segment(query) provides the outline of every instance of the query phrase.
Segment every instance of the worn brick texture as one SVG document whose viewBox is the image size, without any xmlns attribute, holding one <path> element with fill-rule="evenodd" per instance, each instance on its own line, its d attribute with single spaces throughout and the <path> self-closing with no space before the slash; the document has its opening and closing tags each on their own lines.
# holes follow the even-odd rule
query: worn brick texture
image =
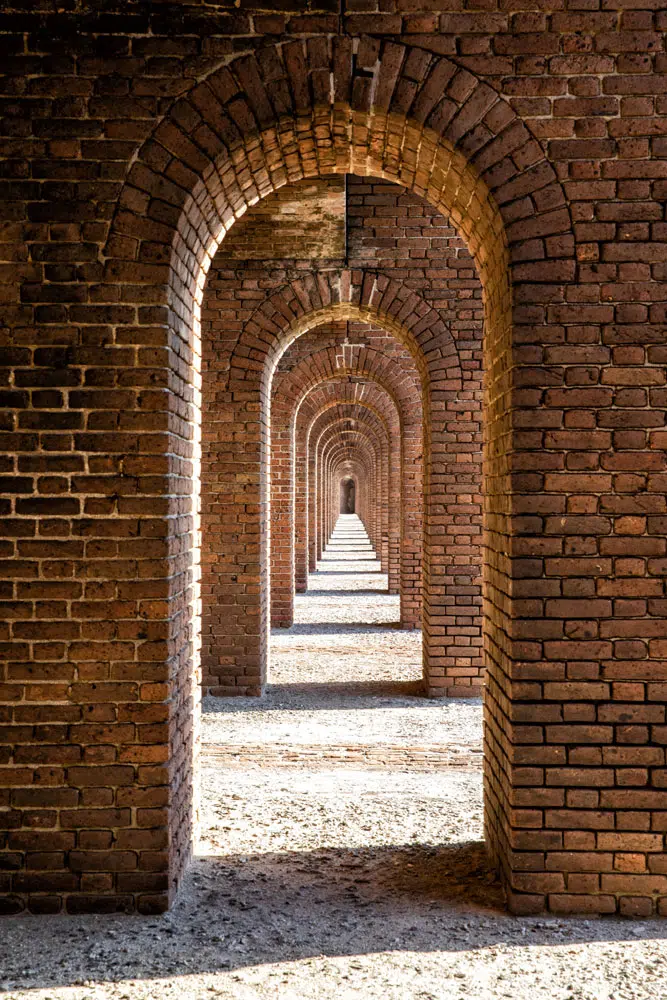
<svg viewBox="0 0 667 1000">
<path fill-rule="evenodd" d="M 66 12 L 46 1 L 33 11 L 7 0 L 0 14 L 2 392 L 2 600 L 0 688 L 0 908 L 6 912 L 161 911 L 169 904 L 189 854 L 193 827 L 200 653 L 197 485 L 212 426 L 205 400 L 215 359 L 206 327 L 206 280 L 224 233 L 254 205 L 289 184 L 346 174 L 399 186 L 447 221 L 473 261 L 483 303 L 485 392 L 484 552 L 486 838 L 515 912 L 650 914 L 667 910 L 666 613 L 665 335 L 667 67 L 665 5 L 647 0 L 550 0 L 520 5 L 492 0 L 476 11 L 462 0 L 406 0 L 286 1 L 273 13 L 231 0 L 213 5 L 75 2 Z M 255 310 L 241 331 L 229 329 L 230 369 L 214 400 L 227 419 L 234 468 L 227 477 L 229 503 L 243 516 L 226 526 L 229 593 L 247 600 L 247 618 L 231 656 L 256 688 L 267 665 L 270 414 L 273 372 L 292 341 L 330 323 L 353 323 L 390 334 L 411 354 L 422 386 L 423 485 L 422 608 L 426 675 L 448 686 L 450 609 L 462 595 L 448 554 L 445 510 L 461 465 L 453 440 L 476 445 L 470 367 L 424 276 L 395 275 L 374 246 L 371 261 L 285 300 L 288 314 Z M 390 409 L 366 417 L 365 443 L 302 450 L 301 495 L 317 477 L 315 535 L 332 513 L 335 480 L 355 458 L 357 476 L 374 474 L 376 493 L 391 489 Z M 383 548 L 385 527 L 367 490 L 363 514 Z M 350 205 L 348 239 L 365 246 Z M 340 397 L 341 422 L 362 416 Z"/>
<path fill-rule="evenodd" d="M 346 178 L 340 174 L 325 178 L 318 178 L 283 187 L 255 204 L 237 223 L 224 242 L 224 259 L 241 261 L 256 260 L 262 261 L 299 260 L 312 261 L 318 259 L 342 260 L 345 256 L 346 224 Z"/>
</svg>

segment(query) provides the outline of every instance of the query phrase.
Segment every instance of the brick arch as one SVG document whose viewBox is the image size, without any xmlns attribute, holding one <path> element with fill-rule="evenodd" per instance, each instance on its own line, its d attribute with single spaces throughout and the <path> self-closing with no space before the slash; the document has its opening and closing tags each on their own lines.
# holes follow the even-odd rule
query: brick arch
<svg viewBox="0 0 667 1000">
<path fill-rule="evenodd" d="M 335 510 L 335 496 L 338 492 L 338 509 L 342 514 L 347 512 L 340 509 L 341 497 L 341 483 L 348 481 L 353 484 L 355 492 L 355 513 L 366 527 L 368 519 L 368 502 L 370 498 L 367 483 L 362 465 L 355 456 L 349 458 L 341 457 L 332 467 L 332 501 Z"/>
<path fill-rule="evenodd" d="M 190 456 L 197 431 L 200 301 L 214 248 L 249 205 L 288 182 L 336 172 L 380 177 L 404 185 L 452 220 L 475 260 L 483 286 L 487 388 L 486 478 L 488 721 L 487 833 L 492 854 L 510 878 L 510 798 L 515 766 L 512 672 L 523 655 L 514 621 L 512 535 L 525 530 L 511 495 L 532 489 L 512 476 L 510 454 L 517 445 L 513 423 L 513 368 L 519 363 L 512 340 L 513 324 L 534 323 L 555 282 L 568 283 L 576 276 L 571 219 L 559 180 L 541 148 L 503 98 L 477 77 L 446 59 L 403 44 L 369 38 L 319 38 L 274 45 L 231 61 L 177 101 L 141 148 L 123 189 L 104 254 L 106 292 L 139 311 L 126 326 L 114 327 L 117 342 L 131 345 L 140 368 L 150 354 L 156 366 L 169 370 L 169 392 L 160 400 L 166 482 L 159 495 L 169 540 L 165 541 L 167 612 L 156 604 L 155 617 L 170 622 L 170 642 L 165 656 L 171 733 L 183 733 L 192 710 L 192 660 L 189 654 L 191 594 L 187 505 L 190 492 Z M 458 600 L 451 570 L 441 564 L 442 540 L 435 515 L 438 499 L 458 474 L 445 442 L 456 401 L 435 390 L 423 417 L 435 442 L 426 455 L 424 574 L 425 660 L 436 690 L 458 693 L 442 620 Z M 189 834 L 189 747 L 175 735 L 171 739 L 175 790 L 170 803 L 174 879 L 186 859 Z M 218 654 L 240 690 L 257 691 L 260 674 L 255 667 L 265 638 L 266 616 L 250 608 L 258 629 L 243 631 L 243 649 Z M 245 425 L 241 414 L 267 402 L 259 365 L 257 387 L 231 385 L 225 405 L 233 401 L 231 456 Z M 267 536 L 260 474 L 244 489 L 235 481 L 235 501 L 260 512 L 260 539 Z M 259 469 L 266 452 L 266 428 L 259 423 L 248 429 L 247 450 Z M 247 576 L 260 579 L 265 571 L 262 548 L 247 539 Z M 249 595 L 235 571 L 229 606 L 249 608 Z M 539 553 L 539 537 L 523 537 L 522 554 Z"/>
<path fill-rule="evenodd" d="M 287 608 L 286 620 L 292 620 L 293 594 L 306 589 L 309 542 L 314 546 L 315 527 L 313 505 L 309 517 L 308 468 L 314 457 L 308 455 L 309 436 L 314 422 L 323 412 L 342 404 L 356 404 L 378 415 L 386 424 L 391 442 L 390 494 L 396 511 L 400 490 L 400 418 L 394 399 L 374 382 L 357 383 L 332 380 L 307 388 L 296 403 L 296 413 L 288 415 L 287 435 L 283 435 L 272 418 L 272 441 L 283 443 L 286 437 L 292 447 L 286 456 L 282 448 L 282 462 L 272 456 L 271 505 L 272 525 L 286 524 L 286 529 L 272 536 L 272 557 L 271 578 L 272 600 L 282 600 Z M 389 529 L 387 524 L 383 530 L 381 556 L 384 572 L 388 571 L 390 555 Z M 391 547 L 391 588 L 396 589 L 397 548 L 395 542 Z M 281 580 L 279 575 L 281 559 L 288 568 Z M 290 502 L 281 510 L 281 498 L 286 492 Z"/>
<path fill-rule="evenodd" d="M 262 302 L 244 326 L 230 361 L 229 381 L 231 386 L 251 380 L 260 363 L 268 377 L 274 372 L 278 361 L 292 342 L 305 332 L 329 322 L 357 320 L 376 323 L 395 337 L 410 353 L 424 385 L 437 384 L 442 390 L 455 391 L 463 389 L 461 367 L 456 344 L 448 325 L 437 310 L 431 307 L 413 288 L 379 271 L 342 269 L 334 274 L 319 272 L 316 276 L 309 274 L 284 286 Z M 253 362 L 252 369 L 246 363 L 250 356 Z"/>
<path fill-rule="evenodd" d="M 447 59 L 404 44 L 365 37 L 351 38 L 322 38 L 317 46 L 298 41 L 267 46 L 260 54 L 245 55 L 216 70 L 175 103 L 142 146 L 131 169 L 106 247 L 111 277 L 132 279 L 122 262 L 168 260 L 173 275 L 171 304 L 183 320 L 192 311 L 211 259 L 211 250 L 249 206 L 284 184 L 310 176 L 346 172 L 380 176 L 403 184 L 444 210 L 464 236 L 478 264 L 487 292 L 507 293 L 503 250 L 505 227 L 510 245 L 571 231 L 571 222 L 557 176 L 541 147 L 503 97 L 471 73 Z M 528 234 L 517 223 L 535 215 L 542 217 Z M 161 282 L 165 275 L 158 262 L 154 276 Z M 147 231 L 146 217 L 162 219 Z"/>
<path fill-rule="evenodd" d="M 419 374 L 407 350 L 388 356 L 368 346 L 350 353 L 345 365 L 341 364 L 340 348 L 331 346 L 313 353 L 287 372 L 275 372 L 272 400 L 271 432 L 273 445 L 272 468 L 272 499 L 278 500 L 278 506 L 272 506 L 272 523 L 277 529 L 271 550 L 277 550 L 274 566 L 280 566 L 278 579 L 272 578 L 272 590 L 277 596 L 283 621 L 291 621 L 289 609 L 293 602 L 293 584 L 292 566 L 297 557 L 289 551 L 297 522 L 302 536 L 307 536 L 306 505 L 299 498 L 294 505 L 284 500 L 293 494 L 291 450 L 294 446 L 297 469 L 303 468 L 313 459 L 308 456 L 308 438 L 297 432 L 301 404 L 309 392 L 317 386 L 344 376 L 372 380 L 389 393 L 400 415 L 403 450 L 401 488 L 403 503 L 399 540 L 394 529 L 390 543 L 387 525 L 386 543 L 395 552 L 396 544 L 400 545 L 401 557 L 400 568 L 401 620 L 405 628 L 419 627 L 421 619 L 422 448 L 422 402 L 419 384 Z M 312 570 L 321 550 L 321 537 L 317 549 L 313 535 L 309 555 L 309 565 Z M 389 571 L 391 591 L 395 589 L 395 559 L 392 555 Z M 300 570 L 301 579 L 306 582 L 305 545 Z M 307 493 L 307 482 L 301 481 L 301 489 Z M 309 521 L 314 532 L 312 512 Z"/>
<path fill-rule="evenodd" d="M 373 540 L 372 533 L 377 523 L 377 513 L 376 493 L 378 486 L 377 467 L 369 447 L 364 451 L 359 442 L 342 441 L 337 444 L 332 444 L 323 452 L 324 482 L 323 506 L 325 513 L 328 539 L 331 535 L 337 521 L 340 501 L 339 482 L 342 474 L 339 470 L 354 465 L 359 493 L 359 509 L 357 513 L 361 518 L 376 553 L 378 548 Z M 336 494 L 338 494 L 338 506 L 336 502 Z"/>
<path fill-rule="evenodd" d="M 381 556 L 385 537 L 388 533 L 388 525 L 382 515 L 388 506 L 392 470 L 391 465 L 396 463 L 395 439 L 383 417 L 370 407 L 362 407 L 357 404 L 338 403 L 334 414 L 330 408 L 323 409 L 310 426 L 310 446 L 315 464 L 314 491 L 313 500 L 315 508 L 317 555 L 320 556 L 333 527 L 332 512 L 326 509 L 329 499 L 325 479 L 326 473 L 322 466 L 323 450 L 339 426 L 353 420 L 365 429 L 365 433 L 372 433 L 377 445 L 377 460 L 374 475 L 373 495 L 376 499 L 369 511 L 368 533 L 376 550 Z M 383 570 L 387 569 L 386 556 L 383 562 Z"/>
<path fill-rule="evenodd" d="M 391 440 L 389 490 L 389 510 L 384 512 L 382 523 L 383 538 L 381 552 L 382 568 L 388 575 L 388 589 L 390 593 L 402 593 L 402 606 L 407 602 L 400 586 L 401 531 L 404 506 L 401 487 L 403 461 L 402 448 L 401 418 L 396 401 L 389 391 L 376 382 L 332 379 L 308 389 L 298 404 L 295 423 L 295 497 L 294 502 L 295 590 L 303 592 L 306 588 L 308 567 L 314 569 L 317 554 L 316 537 L 317 530 L 314 492 L 315 470 L 315 457 L 311 446 L 311 434 L 315 433 L 315 422 L 322 412 L 342 403 L 357 403 L 378 414 L 386 423 Z"/>
<path fill-rule="evenodd" d="M 376 539 L 378 556 L 381 561 L 383 572 L 389 573 L 395 582 L 398 578 L 396 552 L 392 550 L 390 572 L 389 509 L 395 511 L 397 516 L 400 508 L 400 420 L 394 404 L 385 392 L 375 385 L 373 397 L 369 392 L 362 402 L 349 398 L 342 392 L 312 408 L 312 415 L 306 423 L 306 446 L 317 434 L 320 421 L 333 419 L 331 410 L 335 408 L 338 416 L 344 414 L 353 415 L 357 413 L 366 415 L 380 422 L 384 430 L 387 448 L 387 480 L 382 493 L 378 498 L 380 506 L 377 517 L 378 535 Z M 390 528 L 398 536 L 398 515 Z M 397 505 L 391 509 L 392 496 Z"/>
<path fill-rule="evenodd" d="M 334 528 L 337 515 L 333 498 L 333 471 L 338 464 L 356 459 L 363 468 L 364 472 L 362 479 L 366 487 L 364 494 L 364 521 L 374 548 L 377 552 L 378 525 L 377 518 L 378 511 L 376 497 L 382 491 L 384 476 L 382 442 L 369 430 L 330 427 L 322 432 L 318 447 L 320 455 L 321 479 L 318 495 L 321 505 L 322 527 L 322 549 Z"/>
<path fill-rule="evenodd" d="M 273 451 L 271 470 L 271 626 L 288 627 L 293 623 L 293 604 L 295 588 L 294 541 L 295 475 L 293 469 L 295 454 L 293 438 L 293 418 L 287 423 L 288 433 L 287 438 L 279 431 L 277 435 L 272 432 Z M 332 419 L 331 408 L 336 407 L 339 419 L 349 419 L 351 413 L 359 411 L 360 415 L 354 418 L 364 424 L 369 424 L 369 414 L 374 418 L 383 438 L 381 483 L 383 496 L 389 497 L 390 454 L 396 450 L 399 425 L 397 414 L 394 409 L 393 434 L 384 415 L 370 405 L 337 400 L 326 402 L 315 417 L 314 422 L 320 419 L 327 425 Z M 373 536 L 373 541 L 381 547 L 384 538 L 381 533 Z"/>
<path fill-rule="evenodd" d="M 371 379 L 385 388 L 405 418 L 416 410 L 419 414 L 420 420 L 423 401 L 418 369 L 412 363 L 412 359 L 407 350 L 395 356 L 389 356 L 368 345 L 345 352 L 341 358 L 341 346 L 326 346 L 305 358 L 287 372 L 274 375 L 274 397 L 272 407 L 274 411 L 279 406 L 281 410 L 294 415 L 298 410 L 299 400 L 304 398 L 312 388 L 327 381 L 342 377 Z M 316 331 L 321 324 L 314 317 L 310 331 Z"/>
<path fill-rule="evenodd" d="M 387 390 L 378 383 L 342 381 L 330 381 L 310 388 L 303 398 L 298 414 L 310 431 L 319 415 L 336 406 L 355 406 L 368 410 L 384 423 L 389 433 L 396 435 L 400 434 L 401 423 L 400 414 L 395 401 Z M 363 389 L 363 395 L 359 395 L 358 389 Z"/>
<path fill-rule="evenodd" d="M 335 521 L 335 514 L 331 504 L 331 478 L 332 470 L 339 462 L 356 459 L 363 467 L 370 495 L 375 495 L 382 491 L 383 469 L 383 453 L 387 454 L 382 440 L 369 425 L 353 428 L 347 427 L 348 419 L 335 421 L 320 432 L 317 448 L 319 456 L 320 482 L 318 489 L 318 500 L 320 504 L 322 529 L 322 550 L 333 529 Z M 377 548 L 377 512 L 375 502 L 370 502 L 368 509 L 367 527 L 373 546 Z"/>
</svg>

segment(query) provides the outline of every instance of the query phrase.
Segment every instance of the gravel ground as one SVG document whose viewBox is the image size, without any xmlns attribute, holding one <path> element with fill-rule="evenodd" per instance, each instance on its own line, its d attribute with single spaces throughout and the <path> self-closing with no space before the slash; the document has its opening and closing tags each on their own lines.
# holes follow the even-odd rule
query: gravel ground
<svg viewBox="0 0 667 1000">
<path fill-rule="evenodd" d="M 323 693 L 292 692 L 270 687 L 263 699 L 206 699 L 202 735 L 205 743 L 247 743 L 250 738 L 250 726 L 257 727 L 256 734 L 260 742 L 341 744 L 357 740 L 363 743 L 405 744 L 470 744 L 481 748 L 481 701 L 477 699 L 454 701 L 378 696 L 352 696 L 343 694 L 328 697 Z"/>
<path fill-rule="evenodd" d="M 273 630 L 269 679 L 273 685 L 326 685 L 330 695 L 331 685 L 355 683 L 359 693 L 364 690 L 376 692 L 383 682 L 391 682 L 386 690 L 416 692 L 422 676 L 421 633 L 400 629 L 399 596 L 387 594 L 387 578 L 381 571 L 360 521 L 355 515 L 343 515 L 316 574 L 311 574 L 308 593 L 295 598 L 295 624 L 289 630 Z"/>
<path fill-rule="evenodd" d="M 479 771 L 442 768 L 431 773 L 346 767 L 283 771 L 266 767 L 244 771 L 221 767 L 204 756 L 203 796 L 204 820 L 201 841 L 173 911 L 156 919 L 128 916 L 4 918 L 0 943 L 0 990 L 7 1000 L 187 1000 L 216 997 L 238 1000 L 527 1000 L 663 1000 L 667 995 L 667 923 L 600 919 L 515 918 L 503 912 L 501 891 L 488 868 L 481 838 L 481 776 Z M 429 701 L 385 693 L 392 663 L 384 663 L 385 679 L 366 676 L 380 691 L 375 697 L 342 687 L 327 700 L 321 687 L 308 692 L 283 643 L 289 632 L 275 637 L 274 686 L 264 699 L 235 705 L 219 700 L 207 705 L 206 741 L 312 743 L 335 745 L 450 741 L 473 744 L 480 738 L 480 704 Z M 387 597 L 360 592 L 343 613 L 352 627 L 385 613 Z M 311 669 L 319 684 L 356 676 L 336 662 L 335 644 L 330 642 Z M 300 601 L 298 628 L 314 626 L 313 636 L 320 635 L 313 606 L 324 599 L 315 594 Z M 376 645 L 379 627 L 364 644 L 364 659 L 379 666 L 384 657 Z M 319 604 L 334 615 L 334 602 Z"/>
<path fill-rule="evenodd" d="M 343 515 L 320 564 L 320 571 L 310 576 L 308 593 L 296 596 L 294 625 L 289 629 L 276 629 L 272 632 L 270 682 L 262 699 L 207 698 L 201 739 L 206 743 L 249 743 L 249 724 L 260 728 L 260 742 L 343 744 L 354 741 L 389 744 L 441 743 L 474 745 L 481 749 L 481 700 L 432 700 L 417 696 L 422 675 L 420 632 L 399 629 L 399 596 L 387 594 L 387 577 L 380 572 L 380 563 L 364 556 L 374 554 L 360 520 L 354 515 Z"/>
</svg>

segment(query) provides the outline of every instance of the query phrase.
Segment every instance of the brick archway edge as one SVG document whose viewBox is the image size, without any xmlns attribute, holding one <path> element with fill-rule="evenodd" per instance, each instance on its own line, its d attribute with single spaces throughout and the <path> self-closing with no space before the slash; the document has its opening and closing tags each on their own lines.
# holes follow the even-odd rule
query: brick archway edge
<svg viewBox="0 0 667 1000">
<path fill-rule="evenodd" d="M 308 566 L 315 568 L 315 538 L 311 536 L 311 558 L 308 551 L 308 533 L 315 533 L 315 512 L 308 519 L 304 492 L 308 493 L 308 442 L 310 430 L 303 426 L 311 410 L 313 395 L 320 386 L 335 385 L 340 378 L 369 380 L 363 386 L 350 382 L 343 387 L 346 395 L 364 393 L 366 385 L 376 386 L 386 392 L 398 425 L 393 433 L 392 460 L 398 481 L 392 485 L 392 512 L 403 512 L 397 524 L 385 525 L 382 556 L 390 578 L 390 592 L 401 592 L 401 620 L 406 627 L 418 627 L 421 611 L 421 530 L 422 402 L 417 368 L 412 373 L 374 349 L 363 346 L 346 359 L 334 348 L 326 348 L 314 353 L 289 370 L 274 378 L 271 425 L 272 441 L 281 440 L 278 465 L 272 464 L 272 524 L 277 524 L 277 534 L 272 536 L 272 599 L 277 599 L 276 612 L 283 621 L 291 622 L 294 589 L 305 589 Z M 292 463 L 287 456 L 295 448 L 295 506 L 281 504 L 280 496 L 291 493 Z M 293 557 L 289 550 L 296 529 L 301 543 Z M 292 579 L 292 567 L 295 563 L 297 580 Z M 401 483 L 402 467 L 407 473 Z"/>
<path fill-rule="evenodd" d="M 449 60 L 385 40 L 337 38 L 274 45 L 217 70 L 174 105 L 141 150 L 129 174 L 107 246 L 106 282 L 120 285 L 120 301 L 163 303 L 164 313 L 153 311 L 150 321 L 164 324 L 165 360 L 173 374 L 171 393 L 165 402 L 176 460 L 169 471 L 180 487 L 168 487 L 171 532 L 188 533 L 180 492 L 186 494 L 190 427 L 196 425 L 199 305 L 211 257 L 224 233 L 251 204 L 282 185 L 306 177 L 347 172 L 386 178 L 410 188 L 453 221 L 474 257 L 483 285 L 485 316 L 485 365 L 487 373 L 487 596 L 494 626 L 486 630 L 489 683 L 487 703 L 487 836 L 491 854 L 512 885 L 509 785 L 499 777 L 512 774 L 510 675 L 520 651 L 513 648 L 510 594 L 512 516 L 505 499 L 512 491 L 508 457 L 511 447 L 512 298 L 510 276 L 522 284 L 521 306 L 544 300 L 541 285 L 574 279 L 572 223 L 562 189 L 539 144 L 496 91 Z M 170 568 L 171 620 L 183 619 L 169 645 L 171 688 L 171 753 L 179 790 L 170 806 L 171 846 L 170 870 L 175 881 L 186 860 L 190 841 L 188 738 L 192 685 L 186 621 L 191 600 L 187 564 Z M 458 475 L 440 442 L 450 403 L 433 392 L 424 421 L 436 435 L 425 455 L 426 496 L 424 564 L 425 668 L 431 678 L 448 672 L 442 601 L 457 600 L 446 581 L 452 570 L 440 565 L 442 542 L 432 528 L 437 492 Z M 269 376 L 284 346 L 281 337 L 262 329 L 229 382 L 229 396 L 241 404 L 266 402 Z M 259 423 L 246 438 L 260 461 L 266 438 Z M 261 616 L 257 641 L 250 636 L 242 655 L 251 664 L 263 631 Z M 262 499 L 247 495 L 242 504 L 259 504 L 262 538 Z M 247 372 L 255 371 L 259 379 L 255 390 Z M 262 573 L 261 541 L 255 571 Z M 423 362 L 437 379 L 430 355 Z M 527 891 L 516 881 L 517 896 Z"/>
<path fill-rule="evenodd" d="M 549 514 L 526 513 L 538 493 L 550 492 L 554 520 L 565 520 L 568 485 L 545 486 L 555 478 L 534 448 L 526 476 L 515 457 L 525 446 L 514 416 L 522 386 L 538 386 L 539 406 L 558 408 L 542 388 L 566 384 L 561 368 L 570 361 L 541 354 L 543 304 L 578 278 L 572 224 L 564 191 L 542 148 L 498 92 L 454 61 L 379 38 L 322 37 L 267 46 L 218 68 L 175 103 L 139 151 L 121 193 L 104 253 L 104 301 L 119 303 L 103 347 L 143 398 L 142 408 L 124 423 L 121 411 L 112 447 L 125 453 L 120 485 L 111 499 L 97 497 L 97 483 L 88 483 L 95 518 L 102 522 L 107 510 L 114 541 L 126 554 L 137 540 L 142 545 L 141 573 L 127 561 L 135 589 L 128 582 L 122 629 L 104 640 L 62 630 L 68 659 L 95 681 L 62 680 L 54 705 L 121 705 L 125 717 L 114 716 L 117 788 L 113 808 L 97 817 L 101 849 L 72 852 L 77 871 L 98 871 L 101 851 L 110 888 L 102 900 L 80 901 L 91 908 L 117 898 L 122 907 L 156 911 L 167 906 L 191 850 L 197 681 L 192 486 L 197 447 L 200 382 L 199 305 L 211 257 L 224 234 L 250 205 L 281 186 L 303 178 L 348 172 L 391 180 L 422 196 L 454 223 L 475 259 L 484 290 L 487 391 L 486 568 L 486 651 L 489 675 L 486 703 L 486 839 L 518 909 L 538 909 L 563 892 L 586 906 L 615 907 L 630 883 L 605 873 L 581 850 L 579 861 L 593 866 L 593 880 L 577 890 L 558 845 L 582 808 L 570 802 L 575 776 L 559 775 L 563 814 L 552 815 L 544 804 L 545 760 L 553 745 L 564 761 L 581 731 L 579 718 L 565 714 L 586 681 L 582 661 L 602 670 L 617 637 L 606 633 L 590 643 L 567 630 L 582 611 L 575 598 L 549 604 L 548 632 L 544 630 L 542 608 L 517 610 L 525 574 L 542 574 L 543 534 L 558 536 Z M 241 449 L 253 464 L 249 477 L 229 478 L 235 504 L 244 509 L 253 530 L 237 549 L 225 515 L 226 495 L 215 512 L 224 528 L 225 567 L 244 599 L 229 591 L 236 626 L 248 645 L 216 650 L 253 676 L 266 622 L 253 591 L 261 577 L 265 530 L 262 479 L 270 373 L 285 344 L 280 333 L 259 328 L 252 343 L 238 344 L 236 367 L 220 405 L 229 408 L 229 453 L 235 461 Z M 466 403 L 434 389 L 448 357 L 446 333 L 414 337 L 431 389 L 425 419 L 430 435 L 425 461 L 424 610 L 428 676 L 447 686 L 455 658 L 447 621 L 477 586 L 462 564 L 446 560 L 447 539 L 437 518 L 442 499 L 461 477 L 461 463 L 446 445 L 459 408 Z M 68 811 L 68 793 L 85 790 L 95 764 L 74 765 L 56 809 L 75 839 L 91 820 L 80 802 Z M 105 417 L 78 436 L 82 451 L 109 454 Z M 576 343 L 581 304 L 563 297 L 562 320 Z M 61 876 L 62 893 L 84 896 L 73 867 Z M 611 699 L 608 679 L 596 676 L 594 707 Z M 604 534 L 609 518 L 594 516 L 587 538 Z M 96 305 L 84 306 L 82 324 L 96 325 Z M 49 873 L 28 877 L 14 885 L 45 885 Z M 521 324 L 522 343 L 538 349 L 521 354 L 512 330 Z M 77 498 L 69 496 L 62 512 L 84 511 Z M 249 573 L 231 573 L 240 550 Z M 584 528 L 568 508 L 565 529 Z M 549 584 L 568 576 L 565 567 L 555 566 Z M 635 894 L 648 899 L 654 890 L 644 881 Z M 601 757 L 607 729 L 595 728 Z M 28 831 L 17 861 L 25 869 Z M 586 316 L 602 324 L 606 306 Z M 135 805 L 140 798 L 151 804 L 145 817 Z M 375 301 L 389 291 L 374 287 Z"/>
</svg>

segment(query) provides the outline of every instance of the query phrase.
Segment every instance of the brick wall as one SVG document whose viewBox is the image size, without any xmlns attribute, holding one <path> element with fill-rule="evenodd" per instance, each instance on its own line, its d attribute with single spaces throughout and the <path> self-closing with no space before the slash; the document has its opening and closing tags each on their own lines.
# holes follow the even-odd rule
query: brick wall
<svg viewBox="0 0 667 1000">
<path fill-rule="evenodd" d="M 284 187 L 255 204 L 235 226 L 224 243 L 224 260 L 251 260 L 266 261 L 343 259 L 345 255 L 346 227 L 345 177 L 335 175 Z"/>
<path fill-rule="evenodd" d="M 473 257 L 483 290 L 486 387 L 485 553 L 486 763 L 487 840 L 516 911 L 648 913 L 665 909 L 664 527 L 665 11 L 621 3 L 590 11 L 568 2 L 511 9 L 442 10 L 438 0 L 355 0 L 344 5 L 345 36 L 336 9 L 296 2 L 280 14 L 216 6 L 88 5 L 71 13 L 3 6 L 1 295 L 3 360 L 2 621 L 0 836 L 2 909 L 164 909 L 187 859 L 190 841 L 197 690 L 196 512 L 192 501 L 200 406 L 200 306 L 205 274 L 220 237 L 248 207 L 290 182 L 348 172 L 399 183 L 447 217 Z M 292 334 L 303 334 L 317 322 L 371 320 L 412 345 L 425 394 L 423 604 L 428 670 L 446 672 L 439 610 L 454 582 L 443 567 L 439 510 L 455 468 L 449 435 L 470 433 L 470 406 L 452 333 L 416 290 L 374 276 L 359 288 L 344 271 L 328 302 L 291 307 L 292 322 L 271 328 L 268 312 L 245 322 L 218 404 L 228 409 L 232 466 L 241 439 L 256 468 L 268 451 L 268 373 Z M 230 539 L 254 576 L 266 580 L 266 486 L 261 478 L 236 481 L 236 502 L 249 516 Z M 260 603 L 239 632 L 257 684 L 269 609 Z M 203 345 L 207 366 L 217 364 L 210 345 Z"/>
</svg>

